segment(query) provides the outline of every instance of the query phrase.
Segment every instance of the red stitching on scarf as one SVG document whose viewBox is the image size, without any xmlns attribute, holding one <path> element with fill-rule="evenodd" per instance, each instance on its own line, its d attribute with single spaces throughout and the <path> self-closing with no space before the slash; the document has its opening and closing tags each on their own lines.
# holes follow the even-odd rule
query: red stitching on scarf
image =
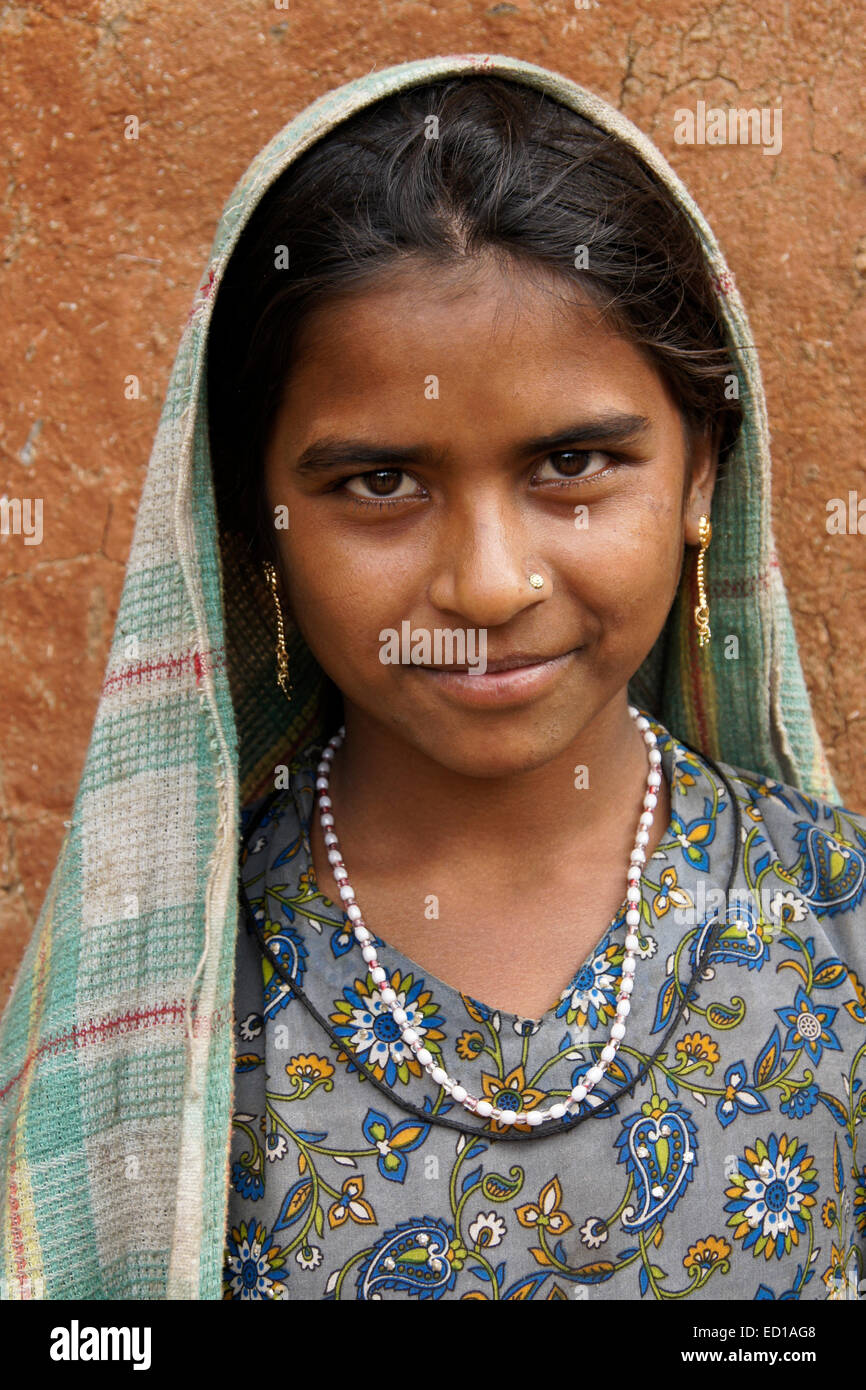
<svg viewBox="0 0 866 1390">
<path fill-rule="evenodd" d="M 146 662 L 120 672 L 109 674 L 102 687 L 102 694 L 114 693 L 134 683 L 140 684 L 144 681 L 157 680 L 175 677 L 183 673 L 191 666 L 195 672 L 197 685 L 199 684 L 204 673 L 225 666 L 224 648 L 214 648 L 202 653 L 195 649 L 180 656 L 151 662 Z"/>
<path fill-rule="evenodd" d="M 459 53 L 460 54 L 449 55 L 463 61 L 468 61 L 473 69 L 478 70 L 491 68 L 493 65 L 493 59 L 491 55 L 479 55 L 475 54 Z"/>
<path fill-rule="evenodd" d="M 104 1040 L 113 1033 L 135 1031 L 139 1026 L 183 1020 L 184 1001 L 173 1001 L 172 1003 L 107 1019 L 99 1023 L 92 1021 L 84 1028 L 73 1026 L 69 1033 L 53 1038 L 47 1039 L 28 1055 L 21 1069 L 0 1092 L 0 1100 L 19 1082 L 38 1058 L 47 1053 L 54 1055 L 66 1051 L 71 1041 L 78 1048 L 96 1040 Z"/>
<path fill-rule="evenodd" d="M 717 597 L 738 598 L 755 593 L 759 589 L 764 590 L 771 584 L 768 572 L 764 572 L 755 577 L 742 580 L 731 580 L 715 581 L 712 588 L 708 588 L 708 595 L 711 607 L 714 593 Z"/>
<path fill-rule="evenodd" d="M 21 1218 L 19 1214 L 18 1187 L 14 1176 L 17 1171 L 17 1164 L 13 1158 L 10 1167 L 9 1190 L 10 1224 L 13 1255 L 20 1298 L 25 1301 L 34 1299 L 35 1295 L 33 1286 L 34 1282 L 29 1275 Z"/>
<path fill-rule="evenodd" d="M 9 1199 L 11 1236 L 20 1295 L 22 1299 L 28 1299 L 33 1295 L 25 1290 L 29 1282 L 23 1234 L 19 1212 L 18 1191 L 15 1175 L 17 1171 L 17 1165 L 14 1158 L 10 1165 L 9 1190 Z"/>
<path fill-rule="evenodd" d="M 0 1092 L 0 1100 L 18 1083 L 37 1059 L 44 1054 L 58 1055 L 66 1050 L 71 1042 L 76 1048 L 85 1046 L 95 1041 L 105 1041 L 113 1035 L 136 1031 L 142 1027 L 182 1021 L 184 1014 L 185 1000 L 176 1000 L 170 1003 L 98 1021 L 90 1020 L 86 1026 L 80 1028 L 75 1026 L 67 1034 L 47 1039 L 28 1055 L 21 1069 Z M 218 1009 L 202 1018 L 197 1017 L 193 1010 L 193 1033 L 197 1036 L 223 1026 L 228 1016 L 225 1010 Z"/>
<path fill-rule="evenodd" d="M 213 286 L 215 274 L 215 270 L 212 266 L 209 270 L 207 279 L 198 289 L 192 306 L 188 313 L 187 320 L 187 325 L 191 321 L 200 305 L 209 298 Z"/>
<path fill-rule="evenodd" d="M 216 1028 L 223 1027 L 229 1014 L 222 1009 L 218 1009 L 202 1017 L 198 1017 L 193 1008 L 193 1035 L 197 1037 L 208 1034 Z"/>
</svg>

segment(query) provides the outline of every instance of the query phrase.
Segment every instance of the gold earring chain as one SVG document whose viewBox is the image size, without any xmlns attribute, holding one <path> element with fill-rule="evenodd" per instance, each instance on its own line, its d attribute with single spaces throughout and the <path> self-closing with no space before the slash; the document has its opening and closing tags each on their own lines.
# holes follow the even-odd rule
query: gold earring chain
<svg viewBox="0 0 866 1390">
<path fill-rule="evenodd" d="M 285 633 L 283 617 L 279 596 L 276 570 L 273 564 L 269 561 L 264 564 L 265 575 L 273 596 L 276 612 L 277 630 L 277 681 L 287 699 L 291 698 L 292 687 L 289 681 L 289 670 L 288 657 L 285 641 Z"/>
<path fill-rule="evenodd" d="M 709 515 L 702 515 L 699 524 L 700 549 L 697 564 L 697 576 L 699 603 L 694 609 L 694 616 L 698 629 L 698 644 L 702 647 L 709 641 L 711 634 L 709 623 L 709 610 L 705 587 L 704 564 L 704 556 L 712 535 L 712 530 Z"/>
</svg>

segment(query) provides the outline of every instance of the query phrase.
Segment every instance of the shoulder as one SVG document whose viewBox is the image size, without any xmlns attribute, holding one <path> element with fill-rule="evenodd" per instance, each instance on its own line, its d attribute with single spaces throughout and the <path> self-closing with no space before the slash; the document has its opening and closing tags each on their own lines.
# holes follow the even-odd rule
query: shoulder
<svg viewBox="0 0 866 1390">
<path fill-rule="evenodd" d="M 813 797 L 792 786 L 757 773 L 721 763 L 740 801 L 742 850 L 750 884 L 758 888 L 762 913 L 789 923 L 800 933 L 814 929 L 836 953 L 859 969 L 866 969 L 866 816 L 845 806 Z"/>
<path fill-rule="evenodd" d="M 860 854 L 866 854 L 866 815 L 843 805 L 810 796 L 792 785 L 783 783 L 759 773 L 721 763 L 721 767 L 736 784 L 740 799 L 745 805 L 748 820 L 754 823 L 760 821 L 767 839 L 780 850 L 794 846 L 802 850 L 807 842 L 843 841 Z"/>
</svg>

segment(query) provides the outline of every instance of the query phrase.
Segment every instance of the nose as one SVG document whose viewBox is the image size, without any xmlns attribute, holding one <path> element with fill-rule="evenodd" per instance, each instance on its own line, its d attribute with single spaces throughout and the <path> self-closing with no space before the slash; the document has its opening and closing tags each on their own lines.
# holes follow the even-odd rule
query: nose
<svg viewBox="0 0 866 1390">
<path fill-rule="evenodd" d="M 471 626 L 482 628 L 501 626 L 524 610 L 544 600 L 550 593 L 549 580 L 540 590 L 531 586 L 528 577 L 537 570 L 547 579 L 547 569 L 535 553 L 523 522 L 514 509 L 490 497 L 477 498 L 458 516 L 451 516 L 443 532 L 428 592 L 429 601 L 439 610 L 457 615 Z"/>
</svg>

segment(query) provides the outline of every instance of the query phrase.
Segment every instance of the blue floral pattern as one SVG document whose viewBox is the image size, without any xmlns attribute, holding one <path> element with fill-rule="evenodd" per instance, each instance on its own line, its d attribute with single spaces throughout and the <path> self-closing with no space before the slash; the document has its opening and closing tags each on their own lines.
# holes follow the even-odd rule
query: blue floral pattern
<svg viewBox="0 0 866 1390">
<path fill-rule="evenodd" d="M 334 1030 L 334 1042 L 263 956 L 241 920 L 237 947 L 235 1100 L 223 1290 L 225 1299 L 688 1299 L 793 1300 L 856 1298 L 866 1293 L 866 1171 L 861 1138 L 866 1104 L 866 818 L 762 776 L 725 766 L 740 807 L 739 836 L 728 791 L 713 769 L 650 717 L 672 801 L 670 826 L 643 873 L 639 955 L 626 1036 L 606 1074 L 562 1132 L 545 1140 L 491 1137 L 505 1127 L 466 1110 L 433 1081 L 401 1039 L 341 910 L 317 885 L 309 845 L 316 749 L 292 764 L 288 787 L 246 845 L 242 870 L 247 893 L 271 950 Z M 529 1110 L 564 1099 L 606 1046 L 622 973 L 626 921 L 621 908 L 541 1019 L 520 1018 L 450 987 L 377 937 L 390 984 L 426 1047 L 449 1073 L 500 1109 Z M 694 975 L 694 987 L 669 1043 L 652 1059 Z M 343 1048 L 355 1051 L 388 1093 L 373 1086 Z M 694 974 L 712 930 L 720 932 L 700 974 Z M 469 1133 L 436 1123 L 445 1115 L 462 1121 Z"/>
</svg>

